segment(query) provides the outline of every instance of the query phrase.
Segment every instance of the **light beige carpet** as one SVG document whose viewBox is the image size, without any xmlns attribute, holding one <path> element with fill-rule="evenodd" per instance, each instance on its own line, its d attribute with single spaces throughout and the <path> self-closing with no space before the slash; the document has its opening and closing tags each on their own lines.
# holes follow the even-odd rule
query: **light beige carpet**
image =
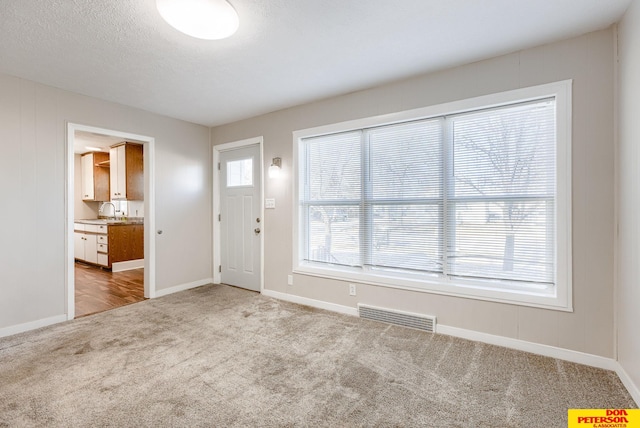
<svg viewBox="0 0 640 428">
<path fill-rule="evenodd" d="M 636 406 L 615 373 L 507 349 L 408 329 L 298 306 L 227 286 L 206 286 L 0 340 L 0 427 L 126 427 L 202 426 L 213 427 L 307 427 L 395 426 L 400 427 L 561 427 L 566 426 L 567 408 L 627 408 Z"/>
</svg>

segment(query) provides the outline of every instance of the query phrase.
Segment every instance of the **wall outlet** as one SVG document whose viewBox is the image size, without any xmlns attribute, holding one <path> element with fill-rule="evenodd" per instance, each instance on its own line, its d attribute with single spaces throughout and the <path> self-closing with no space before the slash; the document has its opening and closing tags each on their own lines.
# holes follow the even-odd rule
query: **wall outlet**
<svg viewBox="0 0 640 428">
<path fill-rule="evenodd" d="M 356 284 L 349 284 L 349 295 L 352 296 L 356 296 Z"/>
<path fill-rule="evenodd" d="M 293 277 L 292 275 L 288 275 L 287 278 L 287 284 L 289 285 L 293 285 Z"/>
</svg>

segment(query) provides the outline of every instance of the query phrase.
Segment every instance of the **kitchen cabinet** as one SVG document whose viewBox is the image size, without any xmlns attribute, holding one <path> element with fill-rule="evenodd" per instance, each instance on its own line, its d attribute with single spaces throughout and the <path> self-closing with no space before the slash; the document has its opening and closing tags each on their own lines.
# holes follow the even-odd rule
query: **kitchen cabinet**
<svg viewBox="0 0 640 428">
<path fill-rule="evenodd" d="M 109 155 L 110 161 L 110 200 L 144 200 L 143 148 L 142 144 L 127 143 L 111 146 Z"/>
<path fill-rule="evenodd" d="M 98 262 L 98 231 L 99 233 L 98 225 L 91 225 L 75 223 L 74 226 L 74 255 L 75 259 L 97 264 Z"/>
<path fill-rule="evenodd" d="M 144 259 L 144 226 L 142 223 L 138 224 L 119 224 L 109 225 L 108 238 L 108 266 L 111 267 L 112 263 L 134 260 Z"/>
<path fill-rule="evenodd" d="M 74 223 L 74 243 L 75 259 L 112 269 L 112 263 L 144 259 L 144 223 L 91 224 L 89 219 Z"/>
<path fill-rule="evenodd" d="M 105 242 L 99 241 L 100 235 L 98 236 L 97 251 L 97 264 L 102 265 L 100 266 L 110 267 L 109 261 L 108 250 L 108 245 L 106 242 L 106 234 L 105 237 Z"/>
<path fill-rule="evenodd" d="M 106 267 L 110 267 L 108 256 L 108 225 L 97 225 L 98 235 L 96 235 L 97 243 L 97 264 Z"/>
<path fill-rule="evenodd" d="M 93 152 L 82 155 L 81 160 L 81 184 L 82 200 L 87 201 L 106 201 L 110 200 L 110 194 L 109 190 L 110 182 L 109 160 L 110 156 L 108 153 Z"/>
</svg>

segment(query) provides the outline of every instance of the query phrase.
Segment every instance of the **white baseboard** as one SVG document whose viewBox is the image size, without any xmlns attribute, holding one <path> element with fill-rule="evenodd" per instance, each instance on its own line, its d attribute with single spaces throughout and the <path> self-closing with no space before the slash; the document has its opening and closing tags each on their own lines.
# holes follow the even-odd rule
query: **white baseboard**
<svg viewBox="0 0 640 428">
<path fill-rule="evenodd" d="M 515 339 L 448 326 L 440 324 L 436 326 L 436 333 L 448 335 L 466 339 L 509 348 L 587 365 L 617 372 L 619 364 L 613 359 L 571 350 Z M 357 308 L 350 307 L 269 290 L 263 290 L 262 294 L 278 299 L 354 316 L 358 316 Z"/>
<path fill-rule="evenodd" d="M 547 345 L 539 344 L 522 340 L 473 331 L 465 329 L 443 325 L 437 325 L 436 330 L 437 333 L 504 347 L 568 361 L 613 371 L 617 371 L 617 363 L 614 359 L 581 352 Z"/>
<path fill-rule="evenodd" d="M 619 363 L 614 359 L 567 349 L 500 336 L 444 325 L 436 325 L 436 333 L 448 335 L 470 340 L 532 353 L 571 362 L 582 364 L 615 372 L 619 377 L 636 403 L 640 407 L 640 390 Z M 262 295 L 294 303 L 354 316 L 358 316 L 357 308 L 350 307 L 317 300 L 270 290 L 263 290 Z"/>
<path fill-rule="evenodd" d="M 354 316 L 358 316 L 358 312 L 357 308 L 340 305 L 327 302 L 279 292 L 266 289 L 262 291 L 263 295 L 277 299 L 308 306 Z"/>
<path fill-rule="evenodd" d="M 164 296 L 178 292 L 183 291 L 201 286 L 210 284 L 214 283 L 212 278 L 206 278 L 201 280 L 200 280 L 175 286 L 164 289 L 156 289 L 155 297 L 160 297 Z"/>
<path fill-rule="evenodd" d="M 628 374 L 620 364 L 616 361 L 617 367 L 616 372 L 624 385 L 634 400 L 636 405 L 640 407 L 640 388 L 633 381 Z"/>
<path fill-rule="evenodd" d="M 613 359 L 571 350 L 500 336 L 444 325 L 436 325 L 436 334 L 443 334 L 461 338 L 523 351 L 586 365 L 613 371 L 616 373 L 636 403 L 640 407 L 640 388 L 633 381 L 621 365 Z M 358 316 L 357 308 L 322 301 L 270 290 L 262 290 L 263 295 L 281 300 L 353 316 Z M 3 328 L 0 328 L 0 337 L 4 337 L 67 321 L 66 314 L 52 317 Z M 212 277 L 164 289 L 157 291 L 155 296 L 159 297 L 213 283 Z"/>
<path fill-rule="evenodd" d="M 144 259 L 135 259 L 137 260 L 132 260 L 117 262 L 112 263 L 112 272 L 118 272 L 140 268 L 144 268 Z"/>
<path fill-rule="evenodd" d="M 0 329 L 0 337 L 4 337 L 44 327 L 62 322 L 67 321 L 67 316 L 66 314 L 38 320 L 21 324 L 11 326 Z"/>
<path fill-rule="evenodd" d="M 69 320 L 66 314 L 57 316 L 2 328 L 0 328 L 0 337 L 4 337 L 44 327 Z M 159 290 L 156 291 L 156 297 L 160 297 L 182 291 L 213 283 L 212 277 L 201 280 L 179 285 L 165 289 Z"/>
</svg>

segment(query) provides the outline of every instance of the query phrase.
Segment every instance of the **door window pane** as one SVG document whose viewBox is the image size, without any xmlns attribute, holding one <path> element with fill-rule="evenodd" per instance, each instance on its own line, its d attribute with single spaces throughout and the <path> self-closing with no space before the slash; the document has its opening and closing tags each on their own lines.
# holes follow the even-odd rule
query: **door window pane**
<svg viewBox="0 0 640 428">
<path fill-rule="evenodd" d="M 252 186 L 253 184 L 253 173 L 252 158 L 230 161 L 227 162 L 227 187 Z"/>
</svg>

